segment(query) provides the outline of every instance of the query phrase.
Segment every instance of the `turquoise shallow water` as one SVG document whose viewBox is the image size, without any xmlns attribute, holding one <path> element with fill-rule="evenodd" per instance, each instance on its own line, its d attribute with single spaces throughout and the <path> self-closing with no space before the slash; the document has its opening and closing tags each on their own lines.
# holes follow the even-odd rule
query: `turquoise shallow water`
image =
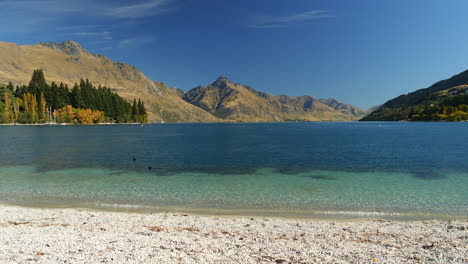
<svg viewBox="0 0 468 264">
<path fill-rule="evenodd" d="M 370 172 L 350 172 L 314 170 L 291 174 L 285 174 L 269 168 L 260 169 L 250 174 L 214 174 L 198 172 L 163 175 L 148 173 L 89 168 L 41 171 L 34 167 L 17 166 L 0 168 L 1 177 L 0 182 L 1 187 L 0 200 L 5 203 L 34 206 L 85 207 L 108 210 L 151 211 L 177 210 L 195 212 L 238 214 L 256 214 L 303 217 L 366 217 L 399 218 L 447 218 L 462 217 L 468 215 L 466 187 L 468 174 L 450 173 L 429 182 L 404 173 Z"/>
<path fill-rule="evenodd" d="M 314 123 L 310 124 L 234 124 L 149 126 L 144 128 L 132 126 L 92 127 L 25 127 L 1 128 L 0 138 L 4 146 L 0 152 L 2 159 L 0 170 L 0 202 L 14 205 L 61 207 L 85 207 L 98 209 L 153 212 L 172 210 L 216 214 L 238 214 L 307 217 L 346 218 L 367 217 L 404 219 L 463 218 L 468 217 L 468 171 L 466 167 L 466 139 L 466 126 L 442 123 L 412 124 L 388 123 L 388 131 L 373 123 Z"/>
</svg>

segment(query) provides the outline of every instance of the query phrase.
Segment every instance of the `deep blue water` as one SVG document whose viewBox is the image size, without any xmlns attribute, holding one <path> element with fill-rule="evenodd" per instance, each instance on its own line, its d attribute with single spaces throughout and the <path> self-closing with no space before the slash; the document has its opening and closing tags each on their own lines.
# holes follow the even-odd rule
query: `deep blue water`
<svg viewBox="0 0 468 264">
<path fill-rule="evenodd" d="M 412 218 L 468 217 L 468 123 L 381 123 L 366 122 L 362 123 L 289 123 L 267 124 L 174 124 L 91 126 L 0 126 L 0 203 L 46 206 L 109 208 L 152 211 L 171 210 L 281 215 L 286 216 L 364 216 Z"/>
</svg>

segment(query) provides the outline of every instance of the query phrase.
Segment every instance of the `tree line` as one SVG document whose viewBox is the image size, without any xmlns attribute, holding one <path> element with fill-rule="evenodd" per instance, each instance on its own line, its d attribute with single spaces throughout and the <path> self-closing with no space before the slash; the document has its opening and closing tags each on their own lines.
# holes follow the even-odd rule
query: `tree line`
<svg viewBox="0 0 468 264">
<path fill-rule="evenodd" d="M 43 71 L 39 69 L 33 72 L 29 85 L 15 86 L 10 82 L 8 85 L 0 85 L 0 123 L 23 123 L 27 124 L 48 122 L 55 120 L 60 123 L 89 124 L 105 122 L 120 123 L 138 122 L 143 123 L 147 123 L 147 114 L 143 101 L 134 99 L 132 104 L 107 87 L 95 86 L 88 80 L 81 79 L 80 83 L 75 83 L 71 90 L 66 84 L 53 82 L 49 85 L 46 81 Z"/>
</svg>

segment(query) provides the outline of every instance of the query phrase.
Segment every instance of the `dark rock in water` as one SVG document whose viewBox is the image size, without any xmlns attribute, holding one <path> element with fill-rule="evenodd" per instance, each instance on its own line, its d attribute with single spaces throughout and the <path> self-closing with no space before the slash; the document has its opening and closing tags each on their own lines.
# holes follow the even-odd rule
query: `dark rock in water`
<svg viewBox="0 0 468 264">
<path fill-rule="evenodd" d="M 199 167 L 195 167 L 189 166 L 191 167 L 182 167 L 177 169 L 178 174 L 179 173 L 184 172 L 191 172 L 195 171 L 210 174 L 217 174 L 220 176 L 222 176 L 239 175 L 252 174 L 256 172 L 258 168 L 253 167 L 227 166 L 211 166 Z"/>
<path fill-rule="evenodd" d="M 307 175 L 309 176 L 305 176 L 305 177 L 321 180 L 336 180 L 336 178 L 331 176 L 321 175 Z"/>
<path fill-rule="evenodd" d="M 279 173 L 293 175 L 308 172 L 306 171 L 310 171 L 310 169 L 308 168 L 289 167 L 288 167 L 286 168 L 278 168 L 277 170 Z"/>
<path fill-rule="evenodd" d="M 415 171 L 411 172 L 413 176 L 419 179 L 427 180 L 440 179 L 445 177 L 445 176 L 439 173 L 431 171 Z"/>
</svg>

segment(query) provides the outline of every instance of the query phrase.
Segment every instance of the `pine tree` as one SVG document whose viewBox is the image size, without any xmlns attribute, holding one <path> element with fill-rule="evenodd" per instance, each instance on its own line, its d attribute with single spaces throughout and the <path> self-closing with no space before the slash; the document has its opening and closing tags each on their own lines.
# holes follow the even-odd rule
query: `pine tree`
<svg viewBox="0 0 468 264">
<path fill-rule="evenodd" d="M 54 82 L 52 82 L 50 86 L 50 94 L 47 98 L 48 105 L 54 109 L 58 109 L 59 93 L 59 89 L 56 83 Z"/>
<path fill-rule="evenodd" d="M 137 121 L 137 116 L 139 115 L 137 103 L 136 99 L 133 100 L 132 109 L 132 119 L 133 121 Z"/>
<path fill-rule="evenodd" d="M 45 88 L 47 85 L 44 75 L 43 71 L 40 69 L 38 69 L 34 71 L 30 82 L 28 88 L 29 88 L 29 92 L 33 94 L 37 97 L 40 95 L 40 92 L 44 92 Z"/>
<path fill-rule="evenodd" d="M 147 116 L 146 110 L 144 106 L 144 104 L 139 98 L 138 103 L 138 122 L 143 123 L 147 123 Z"/>
<path fill-rule="evenodd" d="M 70 92 L 67 85 L 65 85 L 62 83 L 61 82 L 58 88 L 57 104 L 55 109 L 63 108 L 64 106 L 72 104 L 71 103 Z"/>
<path fill-rule="evenodd" d="M 0 85 L 0 101 L 3 101 L 3 103 L 5 99 L 5 95 L 7 91 L 7 88 L 1 84 Z"/>
<path fill-rule="evenodd" d="M 75 83 L 75 84 L 71 92 L 70 99 L 71 99 L 71 103 L 74 108 L 84 108 L 84 104 L 82 96 L 82 94 L 79 87 L 78 88 L 78 84 Z"/>
<path fill-rule="evenodd" d="M 143 102 L 139 99 L 138 102 L 138 114 L 141 115 L 145 115 L 147 114 L 146 111 L 145 107 Z"/>
<path fill-rule="evenodd" d="M 14 87 L 11 81 L 10 81 L 7 86 L 7 88 L 11 94 L 12 93 L 14 92 Z"/>
</svg>

